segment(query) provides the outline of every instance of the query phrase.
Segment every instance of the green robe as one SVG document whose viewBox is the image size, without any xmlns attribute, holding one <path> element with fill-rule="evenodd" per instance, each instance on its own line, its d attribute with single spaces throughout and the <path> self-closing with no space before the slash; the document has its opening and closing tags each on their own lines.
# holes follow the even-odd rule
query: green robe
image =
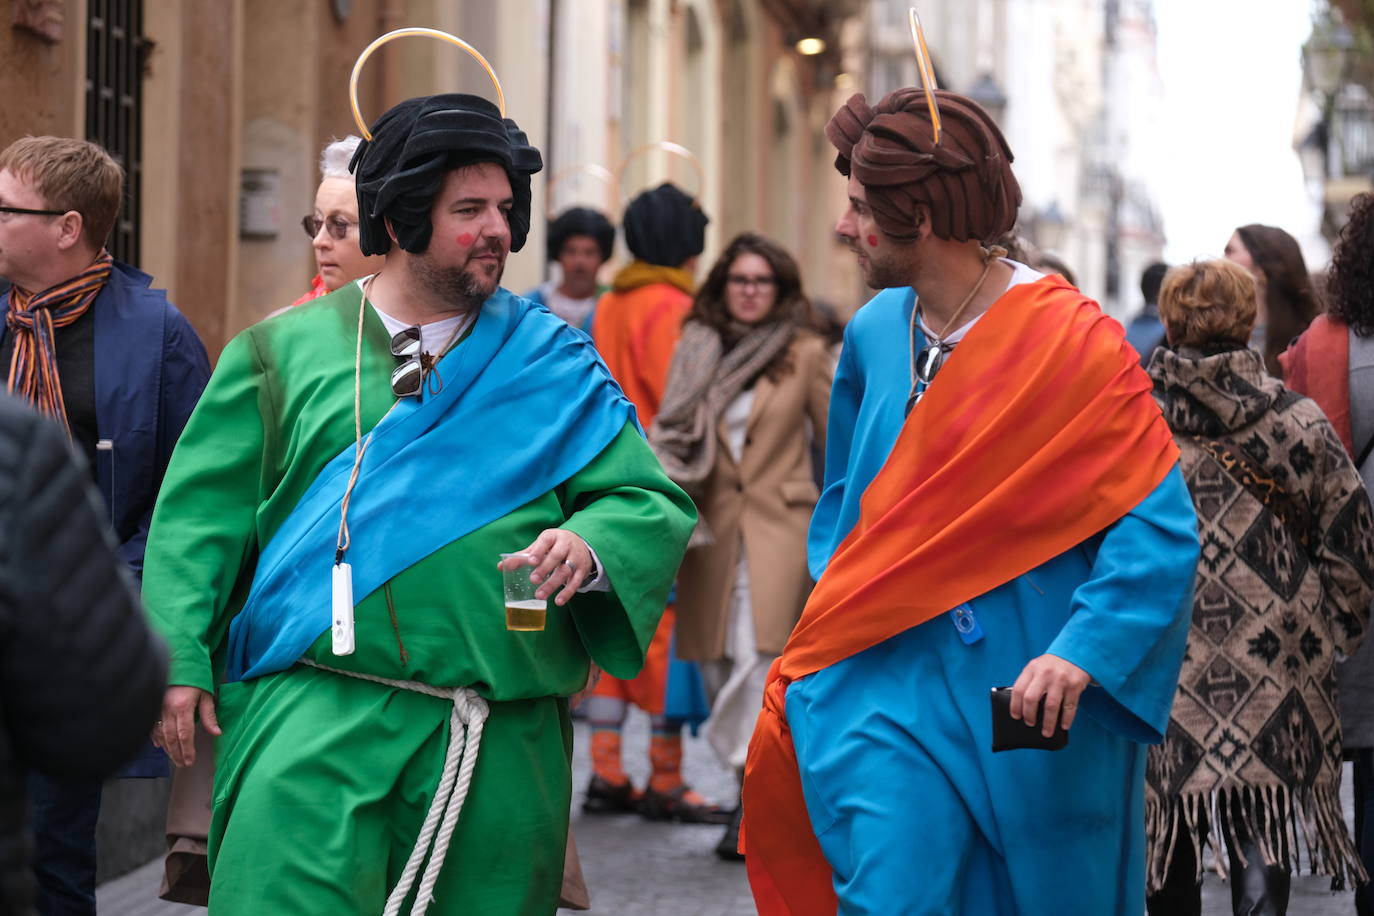
<svg viewBox="0 0 1374 916">
<path fill-rule="evenodd" d="M 170 644 L 173 683 L 218 690 L 219 738 L 210 849 L 212 913 L 376 914 L 398 878 L 436 789 L 448 738 L 451 703 L 298 665 L 248 682 L 220 685 L 226 631 L 247 595 L 257 556 L 325 464 L 354 441 L 354 363 L 360 294 L 353 285 L 245 331 L 229 344 L 173 455 L 151 524 L 143 592 L 151 618 Z M 566 698 L 584 685 L 590 657 L 616 677 L 631 677 L 640 669 L 696 515 L 689 500 L 667 477 L 631 423 L 595 459 L 557 488 L 433 553 L 356 603 L 356 654 L 336 658 L 326 630 L 305 656 L 332 667 L 439 686 L 471 686 L 491 704 L 473 783 L 436 890 L 434 913 L 544 914 L 554 912 L 561 878 L 570 794 L 570 734 Z M 551 604 L 544 632 L 507 632 L 497 554 L 523 548 L 549 526 L 573 530 L 595 548 L 615 591 L 579 595 L 562 609 Z M 392 402 L 388 379 L 395 362 L 381 321 L 368 308 L 364 328 L 361 407 L 364 431 L 377 424 Z M 443 512 L 443 492 L 429 489 L 396 512 Z"/>
</svg>

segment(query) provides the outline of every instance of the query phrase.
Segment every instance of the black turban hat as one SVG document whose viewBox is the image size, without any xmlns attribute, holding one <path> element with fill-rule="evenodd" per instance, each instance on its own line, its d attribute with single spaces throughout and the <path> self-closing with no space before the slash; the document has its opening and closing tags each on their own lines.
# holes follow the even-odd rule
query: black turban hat
<svg viewBox="0 0 1374 916">
<path fill-rule="evenodd" d="M 624 215 L 623 224 L 627 246 L 636 259 L 655 265 L 676 267 L 704 250 L 704 235 L 709 219 L 694 199 L 669 182 L 641 193 L 631 202 Z"/>
<path fill-rule="evenodd" d="M 936 145 L 926 95 L 921 89 L 903 88 L 888 94 L 873 109 L 862 94 L 855 94 L 827 123 L 826 136 L 837 149 L 836 168 L 846 176 L 852 175 L 863 185 L 878 227 L 891 238 L 910 242 L 918 238 L 918 205 L 925 205 L 931 213 L 933 235 L 943 240 L 993 242 L 1013 227 L 1023 195 L 1011 169 L 1012 155 L 998 127 L 985 110 L 969 97 L 939 89 L 935 94 L 942 125 L 940 143 Z"/>
<path fill-rule="evenodd" d="M 497 163 L 505 169 L 512 187 L 513 207 L 509 216 L 513 252 L 522 249 L 530 228 L 531 176 L 543 167 L 540 153 L 511 119 L 503 119 L 498 108 L 488 100 L 469 94 L 441 94 L 405 100 L 384 113 L 370 128 L 374 139 L 360 143 L 350 165 L 355 177 L 358 197 L 360 249 L 367 255 L 388 253 L 392 243 L 385 224 L 389 220 L 401 248 L 414 254 L 426 251 L 432 234 L 430 211 L 447 171 L 479 163 Z"/>
<path fill-rule="evenodd" d="M 550 261 L 558 260 L 565 241 L 576 236 L 587 236 L 595 240 L 600 249 L 603 262 L 611 258 L 615 239 L 615 228 L 606 216 L 592 208 L 574 207 L 562 212 L 550 223 L 547 238 L 547 254 Z"/>
</svg>

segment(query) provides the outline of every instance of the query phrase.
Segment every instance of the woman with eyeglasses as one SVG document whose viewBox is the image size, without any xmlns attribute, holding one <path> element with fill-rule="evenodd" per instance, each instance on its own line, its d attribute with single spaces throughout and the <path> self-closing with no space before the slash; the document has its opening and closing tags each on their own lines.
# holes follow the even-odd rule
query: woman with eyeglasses
<svg viewBox="0 0 1374 916">
<path fill-rule="evenodd" d="M 1155 349 L 1148 369 L 1159 405 L 1174 435 L 1196 512 L 1201 546 L 1186 653 L 1164 743 L 1149 748 L 1145 772 L 1149 911 L 1152 916 L 1199 914 L 1204 844 L 1213 848 L 1218 871 L 1229 875 L 1234 914 L 1284 914 L 1301 843 L 1314 872 L 1332 875 L 1349 888 L 1366 877 L 1343 818 L 1339 791 L 1342 743 L 1335 688 L 1337 660 L 1356 651 L 1367 629 L 1374 569 L 1370 506 L 1361 477 L 1321 407 L 1267 375 L 1261 354 L 1247 346 L 1256 316 L 1256 282 L 1242 265 L 1219 259 L 1175 267 L 1164 278 L 1158 305 L 1169 347 Z"/>
<path fill-rule="evenodd" d="M 309 291 L 291 305 L 299 305 L 334 291 L 349 282 L 376 272 L 381 267 L 383 256 L 364 256 L 359 248 L 358 225 L 358 207 L 354 177 L 349 170 L 349 164 L 360 142 L 360 137 L 351 135 L 326 145 L 320 157 L 321 182 L 316 192 L 313 212 L 302 219 L 302 228 L 311 239 L 318 270 Z"/>
<path fill-rule="evenodd" d="M 701 516 L 679 576 L 676 632 L 678 656 L 699 663 L 712 709 L 705 733 L 721 761 L 741 772 L 761 700 L 766 673 L 791 633 L 813 584 L 807 569 L 806 539 L 810 516 L 818 497 L 812 445 L 824 440 L 834 362 L 827 342 L 810 328 L 810 309 L 794 259 L 776 243 L 755 233 L 743 233 L 729 244 L 695 297 L 673 357 L 662 404 L 648 435 L 670 476 L 693 496 Z M 723 858 L 738 858 L 739 807 L 716 851 Z"/>
</svg>

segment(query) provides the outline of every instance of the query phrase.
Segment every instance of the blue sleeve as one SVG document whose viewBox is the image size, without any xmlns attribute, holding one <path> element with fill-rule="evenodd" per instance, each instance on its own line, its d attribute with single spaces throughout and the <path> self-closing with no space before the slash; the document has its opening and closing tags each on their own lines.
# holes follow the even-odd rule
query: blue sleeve
<svg viewBox="0 0 1374 916">
<path fill-rule="evenodd" d="M 1150 495 L 1102 534 L 1089 579 L 1074 592 L 1071 616 L 1047 651 L 1086 670 L 1096 682 L 1082 695 L 1081 710 L 1104 726 L 1129 739 L 1145 743 L 1158 743 L 1167 729 L 1192 616 L 1193 585 L 1199 553 L 1196 515 L 1182 472 L 1176 465 Z"/>
<path fill-rule="evenodd" d="M 857 519 L 844 519 L 846 477 L 848 472 L 858 411 L 862 400 L 863 378 L 858 370 L 852 324 L 846 329 L 843 345 L 836 370 L 829 403 L 825 452 L 823 489 L 814 510 L 808 534 L 808 563 L 813 580 L 819 580 L 836 548 Z"/>
<path fill-rule="evenodd" d="M 210 367 L 206 349 L 186 318 L 169 305 L 165 327 L 162 355 L 161 388 L 158 399 L 160 409 L 155 460 L 155 486 L 159 488 L 176 443 L 209 379 Z M 120 555 L 137 578 L 141 579 L 147 538 L 155 500 L 149 500 L 148 508 L 140 519 L 135 533 L 120 545 Z"/>
</svg>

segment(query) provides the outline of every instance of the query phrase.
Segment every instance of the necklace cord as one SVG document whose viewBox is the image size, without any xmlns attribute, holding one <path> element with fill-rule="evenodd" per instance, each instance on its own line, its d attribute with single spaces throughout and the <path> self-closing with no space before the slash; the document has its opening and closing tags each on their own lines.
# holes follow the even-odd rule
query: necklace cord
<svg viewBox="0 0 1374 916">
<path fill-rule="evenodd" d="M 955 309 L 951 317 L 946 323 L 942 334 L 929 333 L 934 345 L 942 353 L 952 349 L 953 345 L 945 343 L 952 330 L 957 331 L 959 327 L 956 323 L 966 308 L 976 296 L 995 264 L 1006 255 L 1006 250 L 998 246 L 982 249 L 984 265 L 980 276 L 969 292 Z M 917 384 L 920 380 L 917 374 L 917 363 L 914 339 L 917 325 L 921 321 L 922 311 L 918 296 L 913 306 L 909 329 L 909 350 L 911 362 L 911 382 L 909 400 L 915 396 Z"/>
<path fill-rule="evenodd" d="M 371 432 L 365 440 L 361 431 L 361 359 L 364 323 L 370 288 L 375 274 L 363 284 L 358 320 L 355 356 L 354 414 L 355 426 L 355 460 L 341 504 L 341 515 L 336 544 L 335 565 L 342 563 L 351 541 L 347 518 L 351 497 L 358 480 L 363 459 L 371 438 Z M 437 387 L 431 388 L 431 395 L 437 394 L 442 388 L 443 383 L 438 371 L 436 358 L 430 368 L 430 384 L 437 378 Z M 441 352 L 441 356 L 455 344 L 462 326 L 461 322 L 453 331 Z M 399 399 L 387 410 L 387 415 L 399 405 Z"/>
<path fill-rule="evenodd" d="M 952 330 L 958 330 L 957 321 L 980 290 L 997 259 L 987 257 L 983 269 L 977 281 L 955 310 L 946 324 L 942 333 L 931 335 L 935 337 L 937 343 L 943 345 Z"/>
<path fill-rule="evenodd" d="M 336 546 L 335 565 L 341 564 L 351 542 L 347 519 L 351 496 L 359 477 L 362 461 L 371 439 L 371 432 L 364 441 L 361 431 L 361 357 L 365 314 L 368 303 L 368 294 L 375 274 L 365 282 L 359 310 L 355 359 L 354 413 L 355 427 L 355 457 L 353 466 L 341 505 L 341 516 Z M 388 415 L 398 405 L 398 400 L 387 411 Z"/>
</svg>

